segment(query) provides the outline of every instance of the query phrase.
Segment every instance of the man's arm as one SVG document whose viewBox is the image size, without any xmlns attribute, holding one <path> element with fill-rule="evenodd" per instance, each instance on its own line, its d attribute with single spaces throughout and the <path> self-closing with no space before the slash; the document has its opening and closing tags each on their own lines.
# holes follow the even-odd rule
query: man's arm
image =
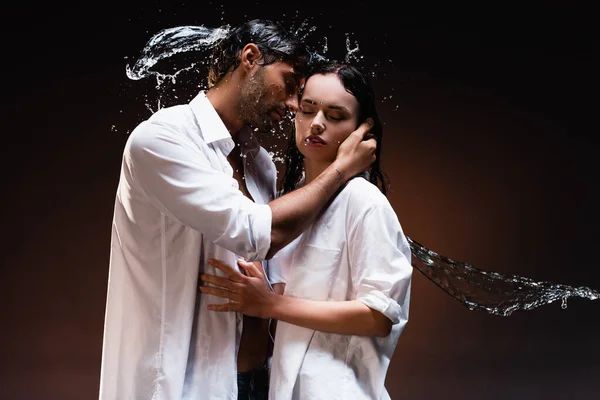
<svg viewBox="0 0 600 400">
<path fill-rule="evenodd" d="M 372 121 L 366 121 L 340 145 L 336 160 L 315 179 L 305 186 L 278 198 L 269 203 L 272 213 L 271 245 L 266 258 L 269 259 L 278 251 L 292 241 L 310 225 L 318 214 L 345 183 L 355 175 L 368 169 L 375 160 L 375 152 L 376 144 L 375 139 L 363 140 L 371 127 Z"/>
<path fill-rule="evenodd" d="M 128 185 L 137 190 L 126 192 L 123 196 L 131 196 L 132 201 L 146 200 L 166 216 L 202 233 L 205 239 L 235 253 L 251 259 L 264 259 L 270 246 L 271 237 L 271 210 L 268 205 L 254 203 L 239 190 L 233 177 L 228 175 L 212 166 L 207 156 L 178 132 L 176 127 L 163 122 L 150 120 L 141 124 L 132 133 L 124 151 L 123 174 Z"/>
<path fill-rule="evenodd" d="M 159 122 L 145 122 L 133 132 L 124 156 L 129 184 L 138 186 L 152 203 L 165 214 L 196 230 L 202 232 L 208 240 L 250 260 L 269 258 L 305 230 L 320 211 L 348 179 L 369 167 L 375 159 L 375 139 L 362 141 L 370 126 L 365 122 L 340 146 L 335 163 L 307 186 L 274 200 L 267 205 L 255 204 L 232 185 L 233 178 L 215 169 L 169 125 Z"/>
</svg>

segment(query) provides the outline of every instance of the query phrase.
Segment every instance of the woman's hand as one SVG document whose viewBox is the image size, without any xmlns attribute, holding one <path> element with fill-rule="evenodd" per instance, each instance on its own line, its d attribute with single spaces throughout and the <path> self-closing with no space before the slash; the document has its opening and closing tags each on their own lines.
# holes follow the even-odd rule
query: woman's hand
<svg viewBox="0 0 600 400">
<path fill-rule="evenodd" d="M 260 262 L 247 262 L 242 260 L 238 260 L 238 265 L 245 271 L 245 275 L 237 270 L 218 260 L 210 259 L 208 263 L 224 272 L 227 278 L 220 277 L 208 274 L 203 274 L 201 278 L 204 284 L 209 283 L 215 286 L 200 286 L 201 292 L 230 300 L 225 304 L 209 304 L 208 309 L 213 311 L 228 312 L 232 311 L 239 312 L 249 316 L 264 318 L 269 318 L 270 311 L 275 303 L 277 295 L 270 290 Z"/>
</svg>

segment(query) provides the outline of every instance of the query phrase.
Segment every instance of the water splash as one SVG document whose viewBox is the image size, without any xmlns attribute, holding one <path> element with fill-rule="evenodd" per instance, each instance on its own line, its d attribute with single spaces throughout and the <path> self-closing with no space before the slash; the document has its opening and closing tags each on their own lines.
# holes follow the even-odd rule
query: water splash
<svg viewBox="0 0 600 400">
<path fill-rule="evenodd" d="M 600 298 L 600 293 L 587 287 L 575 287 L 547 282 L 537 282 L 525 277 L 514 275 L 504 275 L 497 272 L 481 270 L 463 262 L 453 260 L 429 249 L 407 237 L 413 256 L 412 265 L 423 274 L 451 296 L 471 310 L 478 310 L 501 316 L 509 316 L 516 310 L 530 310 L 560 300 L 562 309 L 567 308 L 567 299 L 577 297 L 595 300 Z"/>
<path fill-rule="evenodd" d="M 306 41 L 310 35 L 311 34 L 316 31 L 317 27 L 316 25 L 310 25 L 310 23 L 308 19 L 304 19 L 306 20 L 301 21 L 298 27 L 296 28 L 292 28 L 294 35 L 298 37 L 301 41 Z"/>
<path fill-rule="evenodd" d="M 507 316 L 518 310 L 530 310 L 560 300 L 562 309 L 567 307 L 567 298 L 578 297 L 594 300 L 600 298 L 600 293 L 585 287 L 574 287 L 546 282 L 537 282 L 521 276 L 509 276 L 494 272 L 480 270 L 462 262 L 452 260 L 425 247 L 408 237 L 413 257 L 413 266 L 442 289 L 469 309 L 484 311 L 494 315 Z M 210 28 L 203 26 L 181 26 L 163 30 L 152 36 L 143 49 L 141 55 L 131 67 L 127 65 L 126 74 L 129 79 L 138 80 L 151 76 L 156 77 L 157 109 L 163 108 L 162 95 L 165 90 L 163 83 L 168 82 L 174 84 L 179 74 L 210 62 L 209 57 L 178 70 L 171 74 L 161 73 L 152 69 L 158 62 L 182 53 L 208 50 L 228 34 L 230 28 L 228 24 L 217 28 Z M 276 142 L 267 146 L 272 150 L 268 153 L 279 169 L 284 161 L 283 149 L 287 140 L 284 124 L 293 124 L 293 116 L 281 121 L 279 127 L 271 131 L 270 141 L 279 141 L 280 149 Z M 344 62 L 363 62 L 358 41 L 351 42 L 350 34 L 346 33 Z M 289 29 L 304 41 L 317 29 L 317 25 L 311 25 L 309 20 L 302 20 L 297 28 Z M 321 51 L 312 51 L 314 59 L 327 60 L 329 49 L 327 37 L 323 36 L 319 45 Z M 381 64 L 375 63 L 372 69 L 372 77 L 376 77 L 375 68 Z M 382 103 L 392 98 L 392 94 L 383 97 Z M 147 108 L 152 112 L 156 111 L 146 102 Z"/>
<path fill-rule="evenodd" d="M 204 51 L 211 48 L 227 35 L 232 28 L 226 24 L 216 28 L 212 28 L 201 25 L 197 26 L 186 25 L 174 27 L 162 30 L 152 36 L 145 45 L 140 55 L 132 66 L 126 64 L 126 76 L 132 80 L 139 80 L 153 75 L 157 80 L 156 88 L 160 90 L 163 83 L 168 80 L 172 83 L 175 83 L 177 76 L 182 72 L 196 68 L 199 63 L 193 63 L 170 74 L 162 73 L 152 69 L 159 61 L 168 59 L 178 54 L 196 51 Z M 309 36 L 317 30 L 317 26 L 305 19 L 296 27 L 292 27 L 291 31 L 304 42 L 309 41 Z M 311 49 L 311 57 L 316 60 L 328 60 L 329 46 L 327 36 L 322 36 L 315 47 L 320 49 Z M 349 33 L 346 33 L 346 54 L 344 58 L 346 62 L 362 60 L 363 56 L 359 54 L 359 44 L 355 40 L 353 48 Z M 204 66 L 210 61 L 209 57 L 205 57 Z"/>
<path fill-rule="evenodd" d="M 143 49 L 141 55 L 137 60 L 132 67 L 126 65 L 126 73 L 128 78 L 134 80 L 139 80 L 148 76 L 152 75 L 163 78 L 167 76 L 174 80 L 176 75 L 183 70 L 175 71 L 175 74 L 161 74 L 150 69 L 160 61 L 185 52 L 206 50 L 211 47 L 226 36 L 230 29 L 229 25 L 225 25 L 217 28 L 210 28 L 203 26 L 182 26 L 165 29 L 152 36 Z M 194 65 L 183 69 L 190 69 Z"/>
<path fill-rule="evenodd" d="M 157 97 L 152 100 L 146 97 L 145 106 L 152 113 L 170 104 L 163 98 L 173 96 L 177 101 L 177 97 L 168 92 L 175 92 L 166 87 L 165 82 L 175 86 L 179 74 L 192 70 L 198 71 L 200 75 L 207 75 L 210 57 L 199 57 L 197 61 L 168 73 L 160 72 L 154 69 L 159 62 L 163 62 L 181 53 L 200 52 L 207 52 L 229 33 L 231 28 L 228 24 L 215 28 L 200 26 L 178 26 L 162 30 L 152 36 L 142 50 L 141 54 L 132 66 L 126 65 L 126 76 L 130 79 L 135 81 L 154 76 L 156 80 L 155 92 Z M 286 125 L 293 124 L 293 116 L 289 116 L 280 122 L 278 126 L 270 132 L 271 148 L 274 148 L 273 159 L 274 163 L 283 163 L 283 150 L 287 141 Z M 298 22 L 297 26 L 289 30 L 303 41 L 307 41 L 309 36 L 316 31 L 317 27 L 307 19 Z M 327 37 L 320 39 L 321 52 L 315 50 L 310 52 L 314 60 L 327 60 L 326 54 L 328 50 Z M 205 71 L 200 72 L 201 67 L 205 67 Z"/>
<path fill-rule="evenodd" d="M 357 41 L 354 41 L 354 46 L 356 47 L 352 47 L 351 48 L 352 44 L 349 33 L 346 33 L 346 54 L 344 59 L 346 63 L 351 63 L 353 59 L 356 63 L 360 62 L 363 58 L 363 56 L 358 53 L 360 49 Z"/>
</svg>

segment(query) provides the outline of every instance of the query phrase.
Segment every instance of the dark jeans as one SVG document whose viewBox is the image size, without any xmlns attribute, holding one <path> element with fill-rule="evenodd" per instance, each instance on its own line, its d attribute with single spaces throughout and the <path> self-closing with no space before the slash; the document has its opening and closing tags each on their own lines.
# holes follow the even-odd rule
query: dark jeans
<svg viewBox="0 0 600 400">
<path fill-rule="evenodd" d="M 238 400 L 267 400 L 268 397 L 269 381 L 268 367 L 266 366 L 256 370 L 237 374 L 238 390 Z"/>
</svg>

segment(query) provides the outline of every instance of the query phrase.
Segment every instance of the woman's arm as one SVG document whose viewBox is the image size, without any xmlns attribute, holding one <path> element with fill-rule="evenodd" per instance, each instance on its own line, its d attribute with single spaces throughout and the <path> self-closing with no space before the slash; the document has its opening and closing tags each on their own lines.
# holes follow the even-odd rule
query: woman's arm
<svg viewBox="0 0 600 400">
<path fill-rule="evenodd" d="M 363 303 L 355 300 L 347 301 L 320 301 L 288 296 L 278 296 L 273 302 L 271 306 L 266 308 L 272 313 L 271 318 L 315 330 L 326 332 L 349 335 L 385 337 L 390 333 L 392 325 L 391 321 L 381 313 L 368 307 Z"/>
<path fill-rule="evenodd" d="M 349 301 L 318 301 L 282 295 L 269 290 L 262 269 L 255 264 L 239 260 L 238 264 L 246 271 L 246 275 L 217 260 L 209 260 L 210 264 L 224 272 L 228 278 L 223 278 L 212 275 L 202 275 L 203 282 L 212 284 L 218 287 L 201 286 L 200 290 L 205 293 L 229 299 L 229 304 L 209 305 L 209 309 L 215 311 L 234 311 L 241 312 L 247 315 L 284 321 L 291 324 L 325 332 L 349 335 L 385 337 L 390 333 L 392 322 L 381 313 L 368 307 L 363 303 L 355 300 Z"/>
</svg>

